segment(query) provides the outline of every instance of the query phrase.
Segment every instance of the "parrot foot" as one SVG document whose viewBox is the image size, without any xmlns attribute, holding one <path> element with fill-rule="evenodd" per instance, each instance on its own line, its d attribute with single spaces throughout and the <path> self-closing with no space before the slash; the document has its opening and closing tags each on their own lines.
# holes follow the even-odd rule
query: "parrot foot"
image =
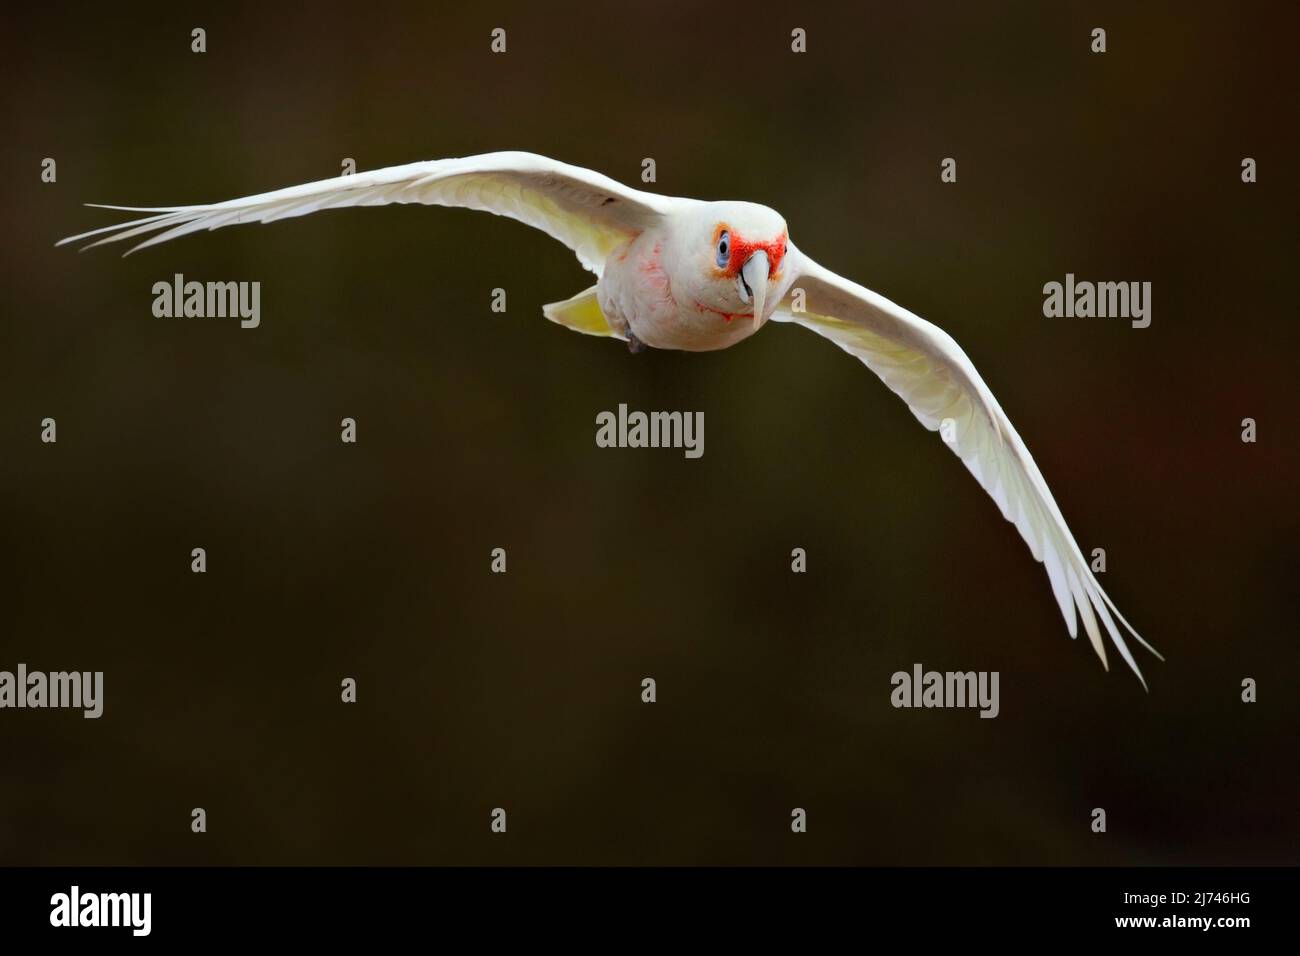
<svg viewBox="0 0 1300 956">
<path fill-rule="evenodd" d="M 630 353 L 634 354 L 642 352 L 646 347 L 644 343 L 636 337 L 634 333 L 629 329 L 627 332 L 627 339 L 628 349 Z"/>
</svg>

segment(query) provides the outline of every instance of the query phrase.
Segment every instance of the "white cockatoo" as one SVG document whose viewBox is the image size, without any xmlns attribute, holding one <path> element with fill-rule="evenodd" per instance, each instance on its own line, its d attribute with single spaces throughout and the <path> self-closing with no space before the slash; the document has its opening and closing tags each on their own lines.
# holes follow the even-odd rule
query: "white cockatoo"
<svg viewBox="0 0 1300 956">
<path fill-rule="evenodd" d="M 577 332 L 625 340 L 630 347 L 706 351 L 729 347 L 756 333 L 769 320 L 805 326 L 858 358 L 900 396 L 925 427 L 938 432 L 1021 533 L 1036 560 L 1043 562 L 1071 637 L 1076 637 L 1079 616 L 1096 652 L 1106 666 L 1103 625 L 1123 660 L 1147 686 L 1115 619 L 1147 649 L 1160 656 L 1123 618 L 1093 575 L 1024 442 L 962 349 L 947 333 L 887 299 L 820 266 L 791 243 L 785 219 L 769 207 L 741 201 L 710 202 L 657 195 L 630 188 L 598 173 L 525 152 L 500 152 L 476 156 L 416 163 L 343 176 L 213 204 L 153 208 L 101 206 L 149 215 L 61 240 L 61 244 L 99 236 L 91 246 L 149 235 L 129 252 L 202 230 L 249 222 L 263 223 L 332 208 L 407 203 L 473 208 L 507 216 L 539 229 L 568 246 L 598 281 L 572 298 L 543 307 L 544 316 Z"/>
</svg>

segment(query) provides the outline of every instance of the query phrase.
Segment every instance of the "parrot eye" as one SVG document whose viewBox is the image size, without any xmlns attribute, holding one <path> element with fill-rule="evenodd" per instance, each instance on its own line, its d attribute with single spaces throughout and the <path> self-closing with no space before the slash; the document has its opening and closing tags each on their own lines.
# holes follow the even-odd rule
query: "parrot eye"
<svg viewBox="0 0 1300 956">
<path fill-rule="evenodd" d="M 728 261 L 730 248 L 729 235 L 728 231 L 723 231 L 720 236 L 718 241 L 716 253 L 716 262 L 719 267 L 725 267 Z"/>
</svg>

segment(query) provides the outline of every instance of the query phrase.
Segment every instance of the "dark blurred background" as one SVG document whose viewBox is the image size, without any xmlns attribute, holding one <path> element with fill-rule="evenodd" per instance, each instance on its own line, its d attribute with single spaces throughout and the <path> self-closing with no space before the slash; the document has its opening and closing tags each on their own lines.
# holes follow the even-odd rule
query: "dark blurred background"
<svg viewBox="0 0 1300 956">
<path fill-rule="evenodd" d="M 2 528 L 0 668 L 104 670 L 106 715 L 95 722 L 68 711 L 0 711 L 0 863 L 764 863 L 1009 864 L 1292 863 L 1297 860 L 1296 409 L 1295 27 L 1290 5 L 1084 4 L 631 4 L 610 8 L 370 3 L 359 5 L 36 5 L 3 15 L 5 224 L 0 422 Z M 523 225 L 473 212 L 409 206 L 342 211 L 195 236 L 129 257 L 52 247 L 55 239 L 117 219 L 82 202 L 155 205 L 219 200 L 336 175 L 345 156 L 366 168 L 510 148 L 538 151 L 637 184 L 643 157 L 657 160 L 659 192 L 772 204 L 808 254 L 942 325 L 962 343 L 1028 442 L 1084 550 L 1107 549 L 1106 589 L 1168 663 L 1137 652 L 1152 689 L 1067 636 L 1042 568 L 958 461 L 864 368 L 809 332 L 781 325 L 721 354 L 642 353 L 558 328 L 539 309 L 592 283 L 565 247 Z M 891 708 L 889 675 L 912 666 L 1001 672 L 1001 715 Z M 1070 272 L 1082 279 L 1152 281 L 1153 325 L 1139 332 L 1120 319 L 1044 319 L 1041 286 Z M 151 284 L 179 272 L 192 279 L 262 281 L 262 324 L 153 318 Z M 618 406 L 704 411 L 706 454 L 596 448 L 594 417 Z M 489 811 L 508 809 L 508 835 L 489 834 Z M 359 444 L 339 442 L 341 417 L 358 419 Z M 958 159 L 958 184 L 940 184 L 940 159 Z M 789 833 L 794 806 L 809 810 L 809 833 Z M 339 681 L 358 679 L 359 703 L 340 703 Z M 43 417 L 58 419 L 58 444 L 38 441 Z M 1108 30 L 1108 53 L 1088 51 L 1093 26 Z M 1242 678 L 1259 680 L 1259 703 L 1240 702 Z M 488 573 L 496 546 L 508 549 L 508 574 Z M 1258 160 L 1259 183 L 1240 182 L 1242 157 Z M 789 572 L 794 546 L 808 550 L 808 574 Z M 495 26 L 508 29 L 508 53 L 488 52 Z M 488 310 L 495 286 L 508 289 L 508 314 Z M 210 832 L 190 833 L 190 808 L 202 806 Z M 792 28 L 808 30 L 808 53 L 790 53 Z M 644 676 L 658 680 L 658 703 L 640 703 Z M 208 53 L 189 52 L 193 27 L 206 28 Z M 202 546 L 210 570 L 191 574 L 190 549 Z M 57 159 L 57 184 L 40 182 L 42 158 Z M 1245 416 L 1258 419 L 1258 443 L 1239 440 Z M 1108 810 L 1109 833 L 1089 831 L 1096 806 Z"/>
</svg>

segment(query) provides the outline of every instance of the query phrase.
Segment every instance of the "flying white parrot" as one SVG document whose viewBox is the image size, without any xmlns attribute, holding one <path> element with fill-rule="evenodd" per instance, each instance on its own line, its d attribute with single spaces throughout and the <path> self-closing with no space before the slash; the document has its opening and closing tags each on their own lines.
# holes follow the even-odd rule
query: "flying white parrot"
<svg viewBox="0 0 1300 956">
<path fill-rule="evenodd" d="M 128 252 L 199 231 L 248 222 L 267 222 L 332 208 L 403 203 L 465 207 L 507 216 L 542 230 L 569 247 L 598 282 L 569 300 L 544 306 L 544 316 L 577 332 L 625 340 L 634 352 L 645 346 L 692 351 L 724 349 L 754 334 L 768 320 L 797 323 L 816 332 L 858 358 L 904 400 L 925 428 L 943 431 L 947 443 L 1019 530 L 1036 560 L 1044 563 L 1071 638 L 1077 635 L 1076 608 L 1096 652 L 1108 668 L 1098 617 L 1124 661 L 1147 686 L 1114 618 L 1148 650 L 1161 657 L 1123 618 L 1093 575 L 1026 446 L 965 353 L 947 333 L 883 297 L 818 265 L 789 242 L 786 221 L 771 208 L 747 202 L 710 202 L 657 195 L 629 188 L 603 175 L 527 152 L 498 152 L 478 156 L 415 163 L 334 178 L 213 204 L 154 208 L 101 206 L 150 216 L 65 238 L 60 244 L 101 236 L 87 247 L 153 234 Z"/>
</svg>

